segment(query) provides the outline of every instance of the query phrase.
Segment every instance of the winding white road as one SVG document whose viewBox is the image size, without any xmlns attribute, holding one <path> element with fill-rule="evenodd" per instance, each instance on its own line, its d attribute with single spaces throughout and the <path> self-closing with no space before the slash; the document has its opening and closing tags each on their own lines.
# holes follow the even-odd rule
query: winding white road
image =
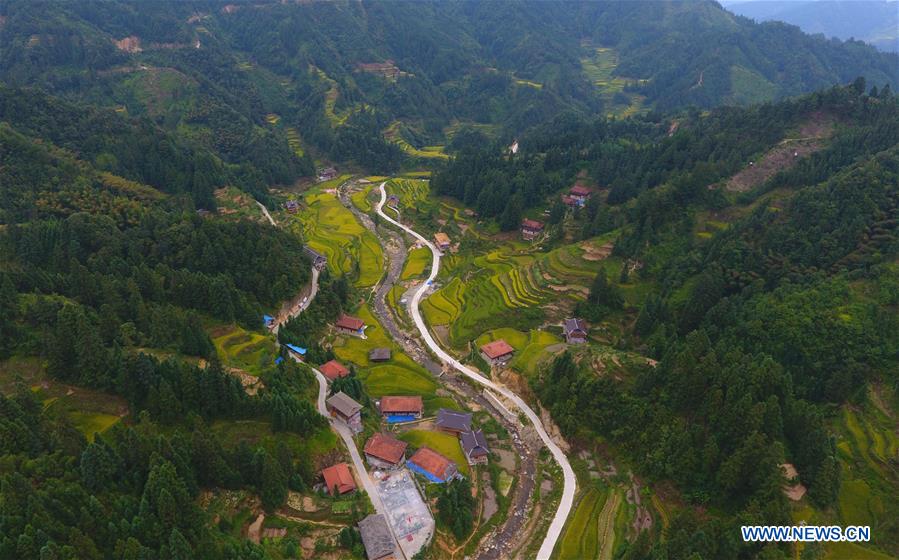
<svg viewBox="0 0 899 560">
<path fill-rule="evenodd" d="M 376 485 L 369 474 L 353 438 L 353 434 L 349 427 L 342 422 L 334 418 L 328 413 L 326 403 L 328 385 L 326 377 L 318 370 L 310 365 L 310 369 L 314 372 L 319 385 L 319 390 L 317 402 L 319 412 L 328 419 L 333 430 L 339 435 L 348 451 L 357 474 L 376 512 L 388 519 L 388 513 L 382 501 Z M 276 335 L 281 324 L 305 311 L 316 296 L 318 289 L 319 270 L 313 266 L 310 292 L 302 302 L 280 322 L 274 327 L 273 331 Z M 266 207 L 257 201 L 258 206 L 271 225 L 277 227 L 276 223 Z M 405 559 L 405 555 L 394 534 L 396 549 L 401 559 Z M 298 358 L 290 354 L 295 361 L 302 363 Z M 391 526 L 391 535 L 393 531 Z"/>
<path fill-rule="evenodd" d="M 313 266 L 312 270 L 311 285 L 309 293 L 304 301 L 300 303 L 297 307 L 284 316 L 279 316 L 275 318 L 275 325 L 271 331 L 277 335 L 280 326 L 298 315 L 311 305 L 312 301 L 317 294 L 318 286 L 319 270 Z M 257 206 L 259 207 L 264 216 L 272 226 L 277 227 L 277 225 L 266 206 L 260 202 L 256 201 Z"/>
<path fill-rule="evenodd" d="M 270 213 L 265 205 L 258 201 L 256 203 L 259 207 L 264 215 L 272 226 L 278 227 L 276 223 L 273 219 Z"/>
<path fill-rule="evenodd" d="M 315 374 L 319 384 L 318 407 L 321 414 L 330 420 L 331 425 L 344 442 L 348 450 L 358 475 L 377 513 L 384 515 L 387 513 L 379 494 L 377 488 L 368 473 L 363 460 L 353 439 L 353 434 L 349 427 L 340 421 L 335 419 L 328 413 L 326 405 L 327 387 L 327 380 L 321 372 L 309 366 Z"/>
<path fill-rule="evenodd" d="M 317 402 L 319 412 L 328 419 L 332 428 L 342 439 L 351 457 L 358 478 L 361 482 L 376 512 L 389 520 L 388 513 L 382 501 L 376 485 L 369 474 L 353 438 L 353 433 L 347 425 L 331 416 L 327 410 L 326 401 L 328 386 L 326 377 L 316 368 L 309 366 L 314 373 L 319 385 L 319 390 Z M 397 551 L 401 558 L 405 559 L 405 555 L 399 543 L 395 542 Z M 299 359 L 291 355 L 295 361 L 302 363 Z M 388 522 L 392 535 L 394 530 Z"/>
<path fill-rule="evenodd" d="M 561 501 L 537 555 L 537 560 L 549 560 L 573 506 L 576 489 L 576 477 L 565 454 L 547 433 L 539 417 L 522 398 L 504 386 L 496 383 L 461 363 L 450 355 L 439 346 L 430 333 L 420 312 L 419 305 L 421 300 L 438 274 L 441 254 L 434 244 L 418 233 L 387 215 L 383 211 L 383 206 L 386 201 L 386 181 L 380 184 L 381 198 L 376 207 L 377 214 L 387 221 L 402 229 L 428 246 L 433 256 L 431 271 L 429 277 L 415 292 L 408 305 L 412 317 L 426 344 L 442 361 L 451 365 L 462 374 L 482 385 L 504 396 L 516 405 L 528 418 L 562 470 L 564 478 L 564 486 Z"/>
</svg>

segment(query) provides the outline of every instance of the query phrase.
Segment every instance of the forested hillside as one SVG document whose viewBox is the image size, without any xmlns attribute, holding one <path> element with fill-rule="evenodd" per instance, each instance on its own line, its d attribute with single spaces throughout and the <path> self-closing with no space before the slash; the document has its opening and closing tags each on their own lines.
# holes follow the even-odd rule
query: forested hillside
<svg viewBox="0 0 899 560">
<path fill-rule="evenodd" d="M 315 482 L 319 450 L 311 442 L 331 433 L 309 398 L 315 384 L 309 371 L 289 363 L 274 364 L 278 354 L 270 341 L 255 343 L 258 382 L 251 391 L 243 384 L 246 373 L 223 361 L 231 358 L 216 332 L 241 332 L 243 346 L 265 337 L 249 334 L 261 328 L 262 312 L 277 308 L 310 279 L 310 265 L 297 236 L 251 220 L 226 220 L 196 207 L 214 208 L 213 189 L 242 180 L 244 166 L 224 164 L 205 148 L 179 140 L 147 120 L 127 118 L 112 111 L 71 104 L 33 90 L 0 89 L 0 381 L 0 489 L 0 558 L 264 558 L 264 551 L 232 530 L 227 509 L 220 525 L 198 501 L 202 495 L 233 491 L 271 511 L 285 503 L 288 490 L 308 490 Z M 336 314 L 348 295 L 323 281 L 322 296 Z M 257 427 L 249 437 L 231 432 L 247 422 Z"/>
<path fill-rule="evenodd" d="M 624 262 L 618 279 L 600 273 L 577 312 L 604 332 L 622 330 L 616 348 L 640 352 L 659 364 L 631 369 L 630 376 L 604 374 L 579 351 L 559 355 L 534 382 L 537 393 L 570 438 L 587 442 L 598 436 L 636 464 L 641 474 L 658 483 L 673 483 L 682 499 L 700 509 L 685 509 L 656 548 L 672 557 L 733 558 L 762 554 L 762 547 L 743 544 L 735 527 L 748 522 L 789 524 L 796 514 L 782 491 L 781 463 L 793 463 L 815 509 L 835 515 L 851 516 L 847 504 L 863 476 L 885 505 L 872 518 L 880 549 L 897 553 L 894 500 L 899 494 L 892 459 L 884 455 L 883 470 L 865 471 L 848 447 L 836 447 L 842 408 L 864 411 L 882 390 L 892 411 L 899 386 L 899 297 L 896 266 L 899 255 L 899 99 L 888 90 L 870 89 L 861 81 L 781 103 L 664 118 L 650 117 L 617 122 L 559 120 L 520 138 L 521 151 L 513 157 L 499 147 L 465 150 L 431 181 L 438 192 L 461 199 L 505 229 L 517 228 L 522 217 L 545 213 L 549 229 L 544 250 L 578 239 L 613 239 L 611 254 Z M 568 209 L 558 199 L 575 182 L 591 186 L 594 194 L 584 208 Z M 626 307 L 621 289 L 646 294 L 639 308 Z"/>
<path fill-rule="evenodd" d="M 779 23 L 756 24 L 706 0 L 635 2 L 379 1 L 289 2 L 38 2 L 11 0 L 0 3 L 0 558 L 169 560 L 363 557 L 354 524 L 372 510 L 364 492 L 337 498 L 319 483 L 321 468 L 348 460 L 342 444 L 316 409 L 319 386 L 308 366 L 295 363 L 279 344 L 300 345 L 310 365 L 340 358 L 352 373 L 333 384 L 364 403 L 362 440 L 382 426 L 376 399 L 418 390 L 427 414 L 468 399 L 470 388 L 408 349 L 418 337 L 406 304 L 432 262 L 427 248 L 402 242 L 374 210 L 374 197 L 390 193 L 394 215 L 429 237 L 440 231 L 451 238 L 421 303 L 422 318 L 445 351 L 526 399 L 552 437 L 561 434 L 578 481 L 577 502 L 554 555 L 576 558 L 589 544 L 599 557 L 623 560 L 899 557 L 899 96 L 899 58 L 855 41 L 824 40 Z M 563 457 L 506 445 L 481 469 L 464 463 L 481 510 L 474 513 L 469 485 L 425 494 L 439 509 L 438 530 L 457 533 L 425 551 L 440 560 L 477 552 L 480 537 L 524 526 L 523 554 L 534 549 L 564 491 Z M 872 542 L 843 549 L 743 543 L 738 527 L 749 524 L 872 525 Z M 514 423 L 479 407 L 473 415 L 493 443 L 520 438 Z M 360 338 L 345 338 L 328 327 L 343 312 L 360 316 L 370 330 Z M 513 350 L 507 364 L 491 366 L 476 349 L 503 338 Z M 559 324 L 575 315 L 588 323 L 584 344 L 569 344 Z M 518 239 L 523 218 L 543 221 L 533 238 Z M 329 261 L 314 277 L 304 243 Z M 260 511 L 276 538 L 249 534 Z M 341 170 L 311 186 L 316 170 L 335 164 Z M 371 350 L 391 351 L 389 363 L 372 365 Z M 579 185 L 584 201 L 568 196 Z"/>
<path fill-rule="evenodd" d="M 425 162 L 446 157 L 442 149 L 458 132 L 475 130 L 506 139 L 562 113 L 627 115 L 645 110 L 755 102 L 801 93 L 864 76 L 870 84 L 899 86 L 897 58 L 856 42 L 843 43 L 806 36 L 793 27 L 773 23 L 760 25 L 726 12 L 715 2 L 363 2 L 222 4 L 214 2 L 36 3 L 13 1 L 1 6 L 0 62 L 7 85 L 39 87 L 56 94 L 154 120 L 183 140 L 207 148 L 224 162 L 238 167 L 247 180 L 285 183 L 312 172 L 311 156 L 354 162 L 373 171 L 394 171 L 404 158 Z"/>
</svg>

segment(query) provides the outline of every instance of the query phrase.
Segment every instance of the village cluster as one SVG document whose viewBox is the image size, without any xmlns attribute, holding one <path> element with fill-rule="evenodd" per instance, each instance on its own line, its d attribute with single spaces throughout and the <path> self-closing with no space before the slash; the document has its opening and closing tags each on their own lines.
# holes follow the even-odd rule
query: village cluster
<svg viewBox="0 0 899 560">
<path fill-rule="evenodd" d="M 569 208 L 575 209 L 584 207 L 594 191 L 591 187 L 578 183 L 569 189 L 568 194 L 561 195 L 562 202 Z M 529 241 L 536 239 L 544 230 L 545 224 L 537 220 L 529 219 L 522 220 L 520 231 L 522 239 Z M 545 214 L 549 213 L 548 209 Z"/>
<path fill-rule="evenodd" d="M 396 544 L 416 550 L 412 543 L 424 545 L 430 538 L 434 527 L 433 518 L 422 496 L 421 484 L 442 484 L 464 477 L 455 461 L 425 444 L 410 451 L 409 444 L 395 436 L 396 428 L 425 420 L 436 431 L 455 436 L 465 459 L 470 466 L 487 464 L 490 451 L 485 433 L 474 425 L 472 413 L 440 407 L 433 418 L 423 418 L 425 410 L 422 395 L 384 395 L 374 402 L 381 426 L 362 444 L 362 454 L 377 485 L 379 497 L 384 503 L 387 516 L 375 512 L 357 523 L 367 556 L 370 560 L 388 560 L 396 557 Z M 337 391 L 325 400 L 326 410 L 333 420 L 346 426 L 354 436 L 364 432 L 363 415 L 367 408 L 342 391 Z M 321 469 L 324 490 L 335 497 L 355 493 L 362 478 L 370 476 L 365 472 L 354 474 L 351 464 L 340 462 Z M 503 367 L 513 359 L 516 349 L 503 338 L 480 345 L 479 356 L 491 367 Z M 332 326 L 338 334 L 364 338 L 366 326 L 364 319 L 342 314 Z M 570 344 L 585 343 L 588 335 L 587 324 L 580 318 L 567 318 L 562 325 L 565 341 Z M 566 206 L 574 208 L 583 207 L 593 192 L 589 187 L 577 184 L 561 197 Z M 317 368 L 330 384 L 351 374 L 350 368 L 336 360 L 330 360 Z M 520 233 L 524 240 L 536 240 L 544 230 L 544 223 L 526 218 L 522 223 Z M 391 361 L 391 348 L 377 347 L 369 350 L 368 359 L 372 364 Z M 304 249 L 317 271 L 327 267 L 327 257 L 306 245 Z M 444 253 L 452 248 L 452 241 L 445 232 L 436 232 L 433 237 L 435 246 Z M 289 355 L 298 361 L 307 361 L 307 348 L 285 343 Z M 263 319 L 268 329 L 274 329 L 278 321 L 266 314 Z M 291 214 L 298 210 L 297 202 L 289 201 L 284 208 Z M 398 209 L 399 198 L 392 194 L 386 203 Z M 334 171 L 322 170 L 324 176 Z"/>
<path fill-rule="evenodd" d="M 381 514 L 372 514 L 361 520 L 358 525 L 367 556 L 370 560 L 385 560 L 396 557 L 394 534 L 398 539 L 426 541 L 433 526 L 433 520 L 412 477 L 412 472 L 424 484 L 443 484 L 463 476 L 456 462 L 424 444 L 409 455 L 408 443 L 397 438 L 386 428 L 372 434 L 363 445 L 364 460 L 371 467 L 373 478 L 378 481 L 379 494 L 392 518 L 387 520 Z M 440 407 L 433 420 L 434 430 L 456 436 L 465 459 L 471 466 L 487 464 L 490 451 L 484 432 L 474 426 L 471 413 Z M 421 395 L 386 395 L 374 402 L 383 426 L 390 427 L 423 420 L 424 404 Z M 364 406 L 342 391 L 338 391 L 325 400 L 327 411 L 332 418 L 348 427 L 354 435 L 362 432 Z M 331 495 L 340 496 L 355 492 L 358 486 L 350 465 L 340 461 L 321 470 L 324 487 Z M 513 358 L 515 350 L 506 340 L 498 339 L 480 346 L 480 355 L 491 366 L 502 367 Z M 343 314 L 333 325 L 337 333 L 364 338 L 366 326 L 363 319 Z M 563 333 L 568 344 L 587 342 L 587 325 L 582 319 L 570 318 L 563 321 Z M 350 374 L 350 369 L 335 359 L 318 366 L 318 371 L 331 383 Z M 390 348 L 379 347 L 369 350 L 368 359 L 374 363 L 390 361 L 392 353 Z M 285 344 L 291 357 L 302 361 L 306 359 L 307 349 L 291 344 Z M 324 266 L 323 256 L 316 253 L 312 256 L 316 265 Z M 272 321 L 271 317 L 265 316 L 266 322 Z"/>
</svg>

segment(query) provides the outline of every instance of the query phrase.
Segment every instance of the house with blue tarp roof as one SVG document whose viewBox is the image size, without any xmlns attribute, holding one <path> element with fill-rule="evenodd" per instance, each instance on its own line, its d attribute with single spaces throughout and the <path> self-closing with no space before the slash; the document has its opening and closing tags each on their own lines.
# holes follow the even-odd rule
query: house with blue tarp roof
<svg viewBox="0 0 899 560">
<path fill-rule="evenodd" d="M 421 447 L 406 462 L 407 466 L 414 472 L 424 477 L 429 481 L 435 483 L 443 483 L 461 476 L 455 463 L 446 457 L 427 447 Z"/>
<path fill-rule="evenodd" d="M 293 344 L 285 344 L 284 346 L 293 354 L 297 356 L 297 357 L 301 359 L 305 359 L 305 356 L 307 352 L 307 349 Z"/>
<path fill-rule="evenodd" d="M 429 482 L 434 483 L 440 484 L 445 482 L 445 480 L 441 479 L 427 471 L 415 464 L 407 462 L 408 468 L 414 472 L 426 478 Z"/>
<path fill-rule="evenodd" d="M 280 356 L 276 358 L 274 362 L 276 365 L 281 364 L 284 360 L 284 358 Z"/>
<path fill-rule="evenodd" d="M 271 316 L 267 314 L 264 314 L 263 317 L 264 326 L 267 328 L 271 328 L 273 327 L 275 323 L 275 319 Z"/>
<path fill-rule="evenodd" d="M 397 414 L 393 415 L 389 415 L 385 417 L 388 424 L 411 422 L 417 419 L 416 415 L 410 414 Z"/>
</svg>

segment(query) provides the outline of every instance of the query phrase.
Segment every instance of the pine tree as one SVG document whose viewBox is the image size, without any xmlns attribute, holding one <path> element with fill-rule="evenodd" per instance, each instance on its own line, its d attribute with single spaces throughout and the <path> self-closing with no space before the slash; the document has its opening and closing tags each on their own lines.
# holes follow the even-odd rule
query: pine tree
<svg viewBox="0 0 899 560">
<path fill-rule="evenodd" d="M 193 552 L 189 543 L 183 535 L 177 528 L 173 528 L 169 537 L 168 547 L 169 549 L 169 558 L 172 560 L 190 560 L 194 558 Z"/>
<path fill-rule="evenodd" d="M 263 507 L 270 512 L 284 503 L 287 497 L 287 480 L 283 471 L 277 460 L 263 451 L 259 485 L 259 492 Z"/>
<path fill-rule="evenodd" d="M 89 444 L 82 453 L 79 467 L 83 483 L 89 490 L 96 491 L 107 489 L 116 481 L 120 466 L 120 460 L 113 449 L 112 450 L 98 434 L 93 443 Z"/>
<path fill-rule="evenodd" d="M 8 275 L 3 274 L 0 278 L 0 359 L 7 357 L 11 353 L 17 337 L 17 329 L 15 323 L 19 316 L 18 302 L 16 289 Z"/>
</svg>

